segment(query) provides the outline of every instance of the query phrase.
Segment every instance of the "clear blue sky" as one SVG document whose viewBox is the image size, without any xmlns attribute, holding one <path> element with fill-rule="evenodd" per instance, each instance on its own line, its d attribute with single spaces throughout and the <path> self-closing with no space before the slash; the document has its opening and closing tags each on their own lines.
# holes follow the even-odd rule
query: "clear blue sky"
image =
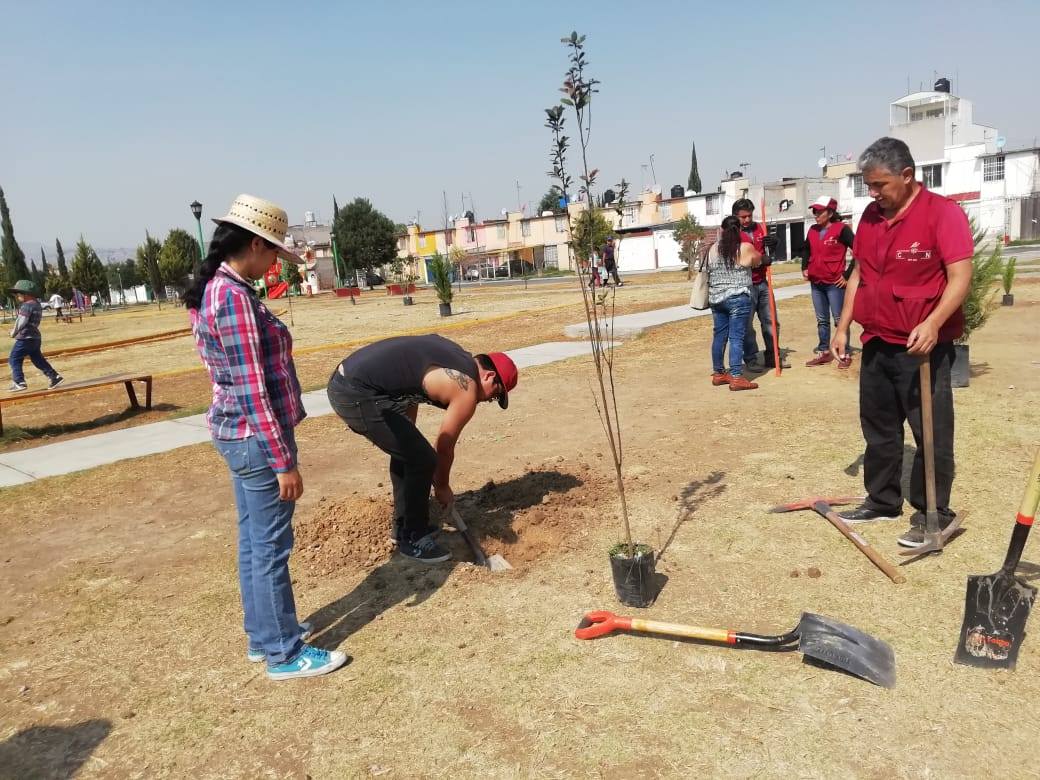
<svg viewBox="0 0 1040 780">
<path fill-rule="evenodd" d="M 696 141 L 705 190 L 743 161 L 756 180 L 814 173 L 820 150 L 855 153 L 886 130 L 888 102 L 944 73 L 955 80 L 954 91 L 976 102 L 976 121 L 999 127 L 1013 145 L 1040 135 L 1040 107 L 1032 74 L 1040 3 L 1011 1 L 984 5 L 966 2 L 773 3 L 635 2 L 323 2 L 61 2 L 0 0 L 3 117 L 0 121 L 0 174 L 21 243 L 73 243 L 80 233 L 98 247 L 129 247 L 176 226 L 194 228 L 187 203 L 199 199 L 208 218 L 222 212 L 238 191 L 261 195 L 282 204 L 297 223 L 309 209 L 328 219 L 334 192 L 341 204 L 363 195 L 398 222 L 420 215 L 428 227 L 442 222 L 441 191 L 447 190 L 450 213 L 461 212 L 460 193 L 472 193 L 479 218 L 517 204 L 516 182 L 532 207 L 548 187 L 548 138 L 542 110 L 556 101 L 567 57 L 559 38 L 574 28 L 586 33 L 591 73 L 603 82 L 595 106 L 591 162 L 602 170 L 600 190 L 624 176 L 638 187 L 651 153 L 660 185 L 686 184 L 691 140 Z"/>
</svg>

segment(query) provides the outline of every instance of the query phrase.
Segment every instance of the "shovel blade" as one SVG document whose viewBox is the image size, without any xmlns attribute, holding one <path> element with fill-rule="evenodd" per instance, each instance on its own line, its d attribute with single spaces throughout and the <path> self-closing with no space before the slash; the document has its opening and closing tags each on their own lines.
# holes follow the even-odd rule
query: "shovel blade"
<svg viewBox="0 0 1040 780">
<path fill-rule="evenodd" d="M 968 578 L 964 616 L 954 660 L 958 663 L 979 667 L 1014 669 L 1025 633 L 1025 626 L 1038 590 L 1012 574 L 998 573 L 987 576 L 973 576 Z"/>
<path fill-rule="evenodd" d="M 895 655 L 890 645 L 853 627 L 830 618 L 810 613 L 803 613 L 798 629 L 800 639 L 799 648 L 804 655 L 845 671 L 879 686 L 893 688 L 896 682 Z"/>
<path fill-rule="evenodd" d="M 487 568 L 493 572 L 498 572 L 509 571 L 513 569 L 511 565 L 501 554 L 493 554 L 487 557 Z"/>
</svg>

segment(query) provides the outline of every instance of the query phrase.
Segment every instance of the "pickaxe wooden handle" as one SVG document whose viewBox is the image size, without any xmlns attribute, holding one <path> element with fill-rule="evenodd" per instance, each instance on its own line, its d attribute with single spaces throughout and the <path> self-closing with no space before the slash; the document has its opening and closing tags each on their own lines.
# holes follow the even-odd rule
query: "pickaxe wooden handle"
<svg viewBox="0 0 1040 780">
<path fill-rule="evenodd" d="M 896 584 L 903 584 L 907 580 L 894 565 L 890 563 L 883 557 L 860 535 L 852 530 L 845 522 L 826 502 L 818 501 L 813 505 L 813 509 L 828 520 L 884 573 Z"/>
</svg>

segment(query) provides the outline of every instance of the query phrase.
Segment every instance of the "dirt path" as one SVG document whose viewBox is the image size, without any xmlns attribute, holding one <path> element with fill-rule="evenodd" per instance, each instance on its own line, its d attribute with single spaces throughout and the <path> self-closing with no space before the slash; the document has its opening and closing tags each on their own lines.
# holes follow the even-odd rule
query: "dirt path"
<svg viewBox="0 0 1040 780">
<path fill-rule="evenodd" d="M 390 497 L 383 456 L 328 417 L 307 421 L 298 430 L 306 492 L 297 512 L 298 549 L 293 562 L 300 614 L 315 619 L 320 645 L 345 649 L 355 659 L 345 670 L 324 679 L 274 685 L 245 661 L 234 567 L 233 513 L 227 476 L 211 447 L 199 446 L 6 490 L 0 577 L 0 765 L 24 777 L 34 765 L 57 777 L 80 765 L 80 777 L 594 776 L 974 777 L 1028 775 L 1037 755 L 1030 720 L 1040 688 L 1040 643 L 1028 638 L 1015 674 L 986 673 L 951 664 L 966 575 L 998 567 L 1040 423 L 1040 370 L 1021 354 L 1040 322 L 1040 285 L 1020 285 L 1015 308 L 1000 310 L 973 341 L 973 387 L 957 392 L 958 507 L 969 511 L 968 533 L 941 557 L 915 565 L 903 586 L 893 586 L 825 522 L 812 515 L 765 515 L 770 504 L 822 491 L 858 492 L 857 370 L 803 369 L 815 330 L 807 298 L 784 303 L 780 312 L 796 368 L 752 393 L 732 394 L 707 383 L 709 324 L 702 319 L 657 330 L 618 356 L 627 479 L 636 534 L 664 551 L 660 569 L 669 579 L 648 616 L 766 631 L 790 628 L 804 609 L 842 619 L 894 644 L 899 662 L 899 686 L 890 692 L 802 662 L 797 654 L 767 654 L 631 637 L 579 643 L 570 634 L 584 609 L 615 608 L 605 551 L 616 538 L 616 503 L 608 483 L 602 433 L 589 402 L 588 361 L 580 359 L 526 371 L 508 412 L 482 408 L 460 444 L 455 485 L 479 534 L 514 561 L 516 572 L 495 577 L 467 566 L 423 567 L 385 556 L 379 533 Z M 871 542 L 893 559 L 901 522 L 863 528 Z M 438 416 L 425 410 L 420 423 L 431 433 Z"/>
</svg>

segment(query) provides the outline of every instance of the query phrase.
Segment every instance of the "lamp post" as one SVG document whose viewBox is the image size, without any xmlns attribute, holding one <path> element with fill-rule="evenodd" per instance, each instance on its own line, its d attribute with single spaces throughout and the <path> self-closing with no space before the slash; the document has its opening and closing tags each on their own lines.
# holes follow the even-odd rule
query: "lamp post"
<svg viewBox="0 0 1040 780">
<path fill-rule="evenodd" d="M 193 278 L 197 279 L 201 262 L 205 257 L 205 249 L 202 229 L 201 226 L 202 204 L 196 200 L 190 204 L 191 211 L 197 223 L 199 250 L 200 251 L 199 260 L 194 266 Z"/>
</svg>

